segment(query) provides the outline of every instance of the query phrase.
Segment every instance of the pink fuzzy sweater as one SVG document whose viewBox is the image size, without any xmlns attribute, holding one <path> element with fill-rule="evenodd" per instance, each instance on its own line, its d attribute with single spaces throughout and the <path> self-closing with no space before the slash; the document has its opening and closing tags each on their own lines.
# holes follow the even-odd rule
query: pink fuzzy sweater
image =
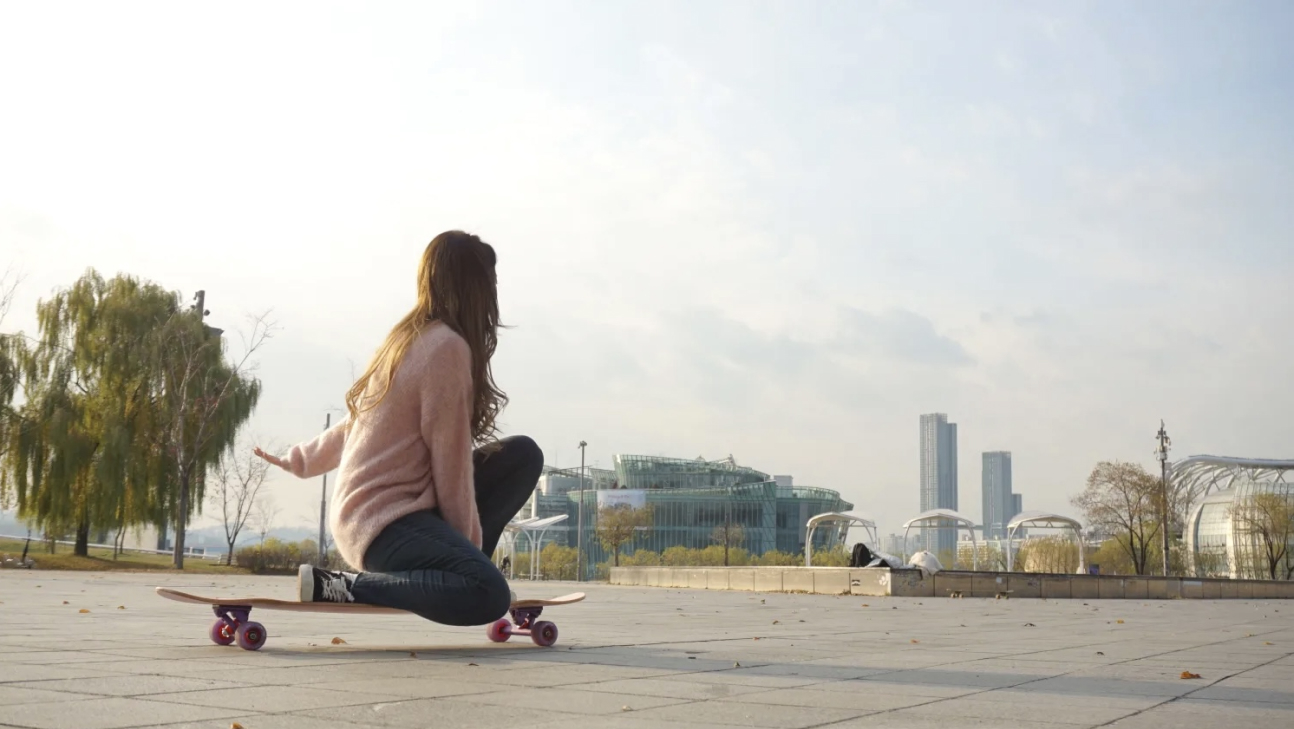
<svg viewBox="0 0 1294 729">
<path fill-rule="evenodd" d="M 360 413 L 353 423 L 345 419 L 313 440 L 293 447 L 285 459 L 292 474 L 307 479 L 339 468 L 330 511 L 330 525 L 339 553 L 354 570 L 364 570 L 363 557 L 371 543 L 386 526 L 409 513 L 438 507 L 444 520 L 479 548 L 483 540 L 473 481 L 473 441 L 470 430 L 473 393 L 470 349 L 462 337 L 438 321 L 428 326 L 414 341 L 394 373 L 389 392 L 375 408 Z"/>
</svg>

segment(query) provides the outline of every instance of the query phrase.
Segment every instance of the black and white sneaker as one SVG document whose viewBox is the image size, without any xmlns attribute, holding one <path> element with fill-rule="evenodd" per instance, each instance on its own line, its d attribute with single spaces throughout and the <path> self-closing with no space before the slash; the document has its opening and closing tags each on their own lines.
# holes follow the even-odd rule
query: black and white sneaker
<svg viewBox="0 0 1294 729">
<path fill-rule="evenodd" d="M 351 591 L 356 575 L 351 573 L 335 572 L 317 568 L 308 564 L 299 566 L 298 575 L 301 602 L 322 602 L 345 603 L 355 601 Z"/>
</svg>

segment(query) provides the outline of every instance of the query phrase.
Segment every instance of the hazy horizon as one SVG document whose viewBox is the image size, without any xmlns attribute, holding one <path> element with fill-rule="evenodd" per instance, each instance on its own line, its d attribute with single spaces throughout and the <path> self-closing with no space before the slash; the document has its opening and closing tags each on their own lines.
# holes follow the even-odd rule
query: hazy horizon
<svg viewBox="0 0 1294 729">
<path fill-rule="evenodd" d="M 607 2 L 339 4 L 265 3 L 251 11 L 164 3 L 9 3 L 0 13 L 0 92 L 12 108 L 0 120 L 0 263 L 27 274 L 4 330 L 35 330 L 34 303 L 93 267 L 106 275 L 129 272 L 190 296 L 197 288 L 236 352 L 245 315 L 269 310 L 282 329 L 257 356 L 265 394 L 247 431 L 280 448 L 315 436 L 388 328 L 412 305 L 417 261 L 428 240 L 445 229 L 470 229 L 497 247 L 503 321 L 494 375 L 513 401 L 500 419 L 505 432 L 534 436 L 552 466 L 577 467 L 584 439 L 590 464 L 609 468 L 613 453 L 722 458 L 839 492 L 888 533 L 919 511 L 919 415 L 941 411 L 958 424 L 960 512 L 979 517 L 981 452 L 1007 449 L 1025 508 L 1075 513 L 1069 502 L 1098 460 L 1131 460 L 1156 469 L 1154 433 L 1165 419 L 1176 459 L 1195 454 L 1294 459 L 1289 423 L 1294 345 L 1286 338 L 1294 264 L 1291 137 L 1294 4 L 1205 2 L 929 5 L 895 1 L 794 4 Z M 270 485 L 286 526 L 317 521 L 319 483 L 277 474 Z"/>
</svg>

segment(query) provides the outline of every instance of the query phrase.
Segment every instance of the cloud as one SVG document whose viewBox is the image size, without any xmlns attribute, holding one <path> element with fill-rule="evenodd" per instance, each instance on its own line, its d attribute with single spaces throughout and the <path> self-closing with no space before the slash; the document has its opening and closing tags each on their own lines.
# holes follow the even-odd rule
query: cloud
<svg viewBox="0 0 1294 729">
<path fill-rule="evenodd" d="M 876 314 L 850 307 L 841 312 L 841 327 L 840 342 L 850 350 L 895 359 L 903 363 L 939 366 L 956 366 L 973 364 L 974 360 L 960 343 L 939 333 L 930 319 L 910 311 L 895 309 Z"/>
</svg>

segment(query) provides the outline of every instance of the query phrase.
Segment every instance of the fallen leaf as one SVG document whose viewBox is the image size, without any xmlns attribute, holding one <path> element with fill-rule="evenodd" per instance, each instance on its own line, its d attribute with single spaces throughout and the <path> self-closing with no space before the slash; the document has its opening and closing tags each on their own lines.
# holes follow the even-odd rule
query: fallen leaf
<svg viewBox="0 0 1294 729">
<path fill-rule="evenodd" d="M 347 642 L 339 637 L 335 637 L 330 641 L 334 645 L 338 645 L 347 644 Z"/>
<path fill-rule="evenodd" d="M 869 604 L 863 604 L 860 606 L 865 607 L 869 607 Z"/>
<path fill-rule="evenodd" d="M 1102 652 L 1099 651 L 1095 654 L 1099 656 L 1103 656 L 1106 655 Z"/>
<path fill-rule="evenodd" d="M 779 624 L 780 621 L 776 620 L 774 620 L 772 624 L 776 625 Z"/>
<path fill-rule="evenodd" d="M 90 609 L 88 609 L 83 608 L 79 610 L 79 613 L 85 614 L 86 613 L 90 613 Z"/>
<path fill-rule="evenodd" d="M 1264 644 L 1269 646 L 1274 644 L 1271 642 L 1264 642 L 1266 643 Z"/>
<path fill-rule="evenodd" d="M 237 722 L 233 722 L 231 725 L 231 729 L 244 729 L 243 725 Z"/>
<path fill-rule="evenodd" d="M 1120 624 L 1124 624 L 1124 620 L 1120 619 L 1116 621 L 1118 622 L 1116 623 Z"/>
<path fill-rule="evenodd" d="M 69 603 L 69 601 L 65 601 L 67 600 L 63 601 L 62 602 L 63 605 L 68 605 Z"/>
<path fill-rule="evenodd" d="M 1191 679 L 1199 679 L 1202 677 L 1200 675 L 1187 671 L 1182 671 L 1180 678 L 1184 680 Z"/>
<path fill-rule="evenodd" d="M 409 656 L 412 658 L 417 658 L 417 656 L 416 652 L 410 652 Z"/>
<path fill-rule="evenodd" d="M 126 609 L 124 605 L 116 607 L 119 610 L 124 610 Z"/>
<path fill-rule="evenodd" d="M 621 707 L 621 711 L 631 711 L 631 707 L 627 705 L 625 705 Z"/>
<path fill-rule="evenodd" d="M 479 667 L 479 664 L 477 664 L 473 662 L 470 662 L 466 665 L 472 667 Z"/>
<path fill-rule="evenodd" d="M 913 639 L 910 642 L 913 644 L 918 644 L 919 642 L 919 640 Z"/>
<path fill-rule="evenodd" d="M 1024 627 L 1036 627 L 1036 625 L 1032 623 L 1026 623 L 1025 622 Z"/>
<path fill-rule="evenodd" d="M 740 663 L 735 661 L 733 665 L 734 668 L 740 667 Z"/>
</svg>

